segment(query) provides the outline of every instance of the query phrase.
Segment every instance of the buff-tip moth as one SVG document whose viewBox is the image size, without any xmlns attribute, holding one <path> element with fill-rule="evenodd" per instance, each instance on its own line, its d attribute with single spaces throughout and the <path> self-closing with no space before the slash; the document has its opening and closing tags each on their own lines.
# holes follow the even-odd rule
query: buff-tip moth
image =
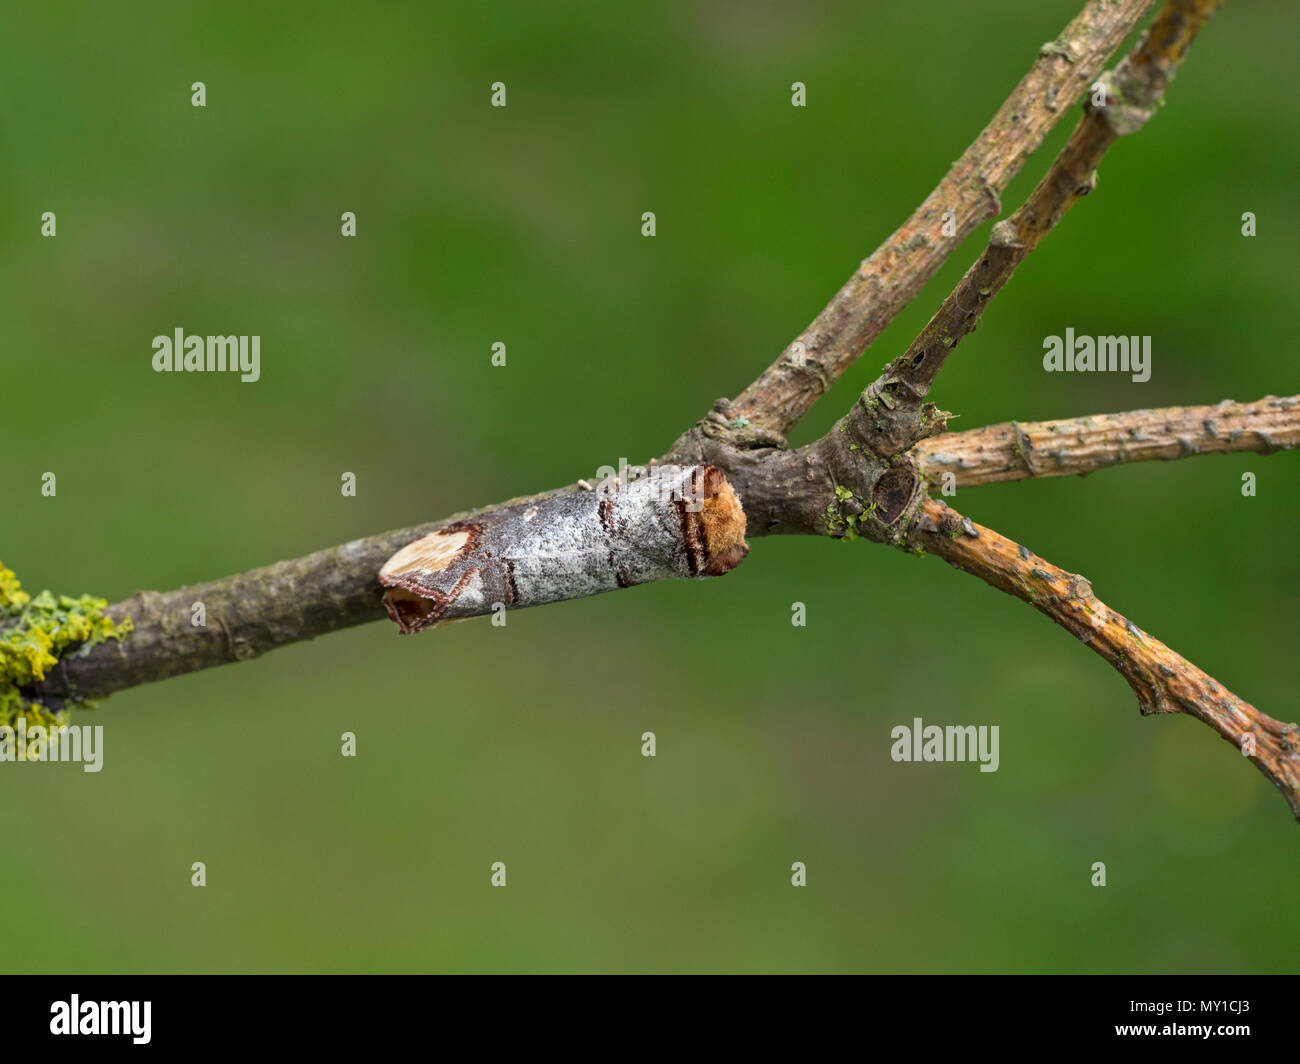
<svg viewBox="0 0 1300 1064">
<path fill-rule="evenodd" d="M 386 610 L 404 635 L 450 621 L 492 612 L 499 603 L 512 610 L 669 578 L 702 578 L 727 573 L 746 556 L 745 517 L 739 498 L 716 466 L 651 466 L 639 480 L 608 482 L 593 490 L 560 494 L 496 509 L 444 527 L 407 545 L 389 558 L 379 573 Z"/>
</svg>

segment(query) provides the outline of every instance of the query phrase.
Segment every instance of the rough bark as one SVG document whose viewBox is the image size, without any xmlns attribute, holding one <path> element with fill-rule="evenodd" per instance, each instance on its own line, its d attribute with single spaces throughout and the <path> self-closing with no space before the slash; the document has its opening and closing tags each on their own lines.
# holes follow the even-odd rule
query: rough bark
<svg viewBox="0 0 1300 1064">
<path fill-rule="evenodd" d="M 877 411 L 874 450 L 886 454 L 899 453 L 917 443 L 920 431 L 933 436 L 943 430 L 945 422 L 924 400 L 943 365 L 962 339 L 975 330 L 985 309 L 1021 264 L 1075 203 L 1094 189 L 1097 168 L 1109 148 L 1122 136 L 1138 131 L 1155 111 L 1192 41 L 1222 0 L 1180 0 L 1165 7 L 1137 46 L 1111 71 L 1098 78 L 1096 96 L 1089 94 L 1085 113 L 1044 177 L 1015 214 L 994 226 L 987 247 L 904 353 L 894 360 L 866 390 L 863 401 Z"/>
<path fill-rule="evenodd" d="M 730 404 L 730 417 L 746 419 L 753 432 L 787 433 L 917 294 L 965 238 L 986 220 L 1000 214 L 1003 191 L 1054 126 L 1096 78 L 1108 58 L 1151 6 L 1151 0 L 1092 0 L 1055 40 L 1042 47 L 1034 64 L 997 113 L 908 220 L 864 262 L 817 317 L 764 373 Z"/>
<path fill-rule="evenodd" d="M 1176 407 L 1039 422 L 1011 422 L 963 432 L 949 433 L 921 441 L 914 450 L 918 464 L 927 479 L 939 485 L 945 473 L 952 473 L 954 486 L 963 487 L 1038 477 L 1082 475 L 1124 463 L 1176 459 L 1199 455 L 1251 452 L 1268 454 L 1300 447 L 1300 396 L 1279 397 L 1269 396 L 1248 404 L 1226 400 L 1211 406 Z"/>
<path fill-rule="evenodd" d="M 1125 679 L 1136 694 L 1142 714 L 1184 712 L 1201 720 L 1244 753 L 1281 792 L 1295 817 L 1300 818 L 1300 726 L 1275 720 L 1235 694 L 1096 597 L 1087 578 L 1062 570 L 1000 534 L 965 518 L 936 500 L 928 500 L 912 538 L 917 545 L 987 583 L 1034 606 L 1110 663 Z"/>
</svg>

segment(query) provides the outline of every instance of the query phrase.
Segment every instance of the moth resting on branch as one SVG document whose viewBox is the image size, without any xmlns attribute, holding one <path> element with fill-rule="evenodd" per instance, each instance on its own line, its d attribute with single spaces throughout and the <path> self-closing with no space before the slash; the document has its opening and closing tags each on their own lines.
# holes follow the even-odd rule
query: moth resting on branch
<svg viewBox="0 0 1300 1064">
<path fill-rule="evenodd" d="M 381 567 L 378 581 L 388 589 L 382 601 L 403 634 L 420 631 L 445 622 L 490 612 L 493 608 L 533 606 L 669 578 L 699 578 L 721 575 L 735 567 L 747 554 L 744 508 L 720 469 L 708 465 L 684 467 L 654 465 L 639 479 L 610 478 L 592 490 L 503 507 L 444 527 L 403 547 Z"/>
<path fill-rule="evenodd" d="M 656 477 L 593 493 L 583 482 L 398 532 L 385 533 L 196 587 L 138 594 L 106 611 L 112 621 L 132 620 L 132 637 L 64 656 L 41 682 L 20 689 L 22 698 L 61 707 L 137 684 L 250 657 L 388 614 L 405 633 L 502 607 L 538 605 L 664 578 L 711 576 L 731 570 L 748 552 L 745 535 L 797 534 L 866 539 L 942 559 L 1037 608 L 1109 663 L 1132 686 L 1144 713 L 1185 713 L 1203 721 L 1252 761 L 1300 816 L 1300 728 L 1267 716 L 1097 598 L 1089 582 L 927 497 L 931 479 L 945 475 L 960 486 L 1088 472 L 1127 462 L 1249 450 L 1266 455 L 1300 445 L 1300 396 L 1170 409 L 948 432 L 946 414 L 926 400 L 940 371 L 1016 270 L 1067 213 L 1097 188 L 1096 169 L 1109 149 L 1153 119 L 1191 44 L 1222 0 L 1166 0 L 1146 33 L 1111 71 L 1106 62 L 1151 6 L 1151 0 L 1091 0 L 1057 38 L 1040 49 L 1030 69 L 987 125 L 908 220 L 859 266 L 813 322 L 735 400 L 721 399 L 662 456 Z M 1041 181 L 1017 211 L 994 226 L 987 245 L 907 350 L 887 366 L 825 437 L 793 450 L 784 436 L 911 301 L 976 227 L 1002 212 L 1001 194 L 1073 103 L 1086 98 L 1081 118 Z M 195 600 L 206 602 L 210 626 L 192 629 L 184 620 Z"/>
</svg>

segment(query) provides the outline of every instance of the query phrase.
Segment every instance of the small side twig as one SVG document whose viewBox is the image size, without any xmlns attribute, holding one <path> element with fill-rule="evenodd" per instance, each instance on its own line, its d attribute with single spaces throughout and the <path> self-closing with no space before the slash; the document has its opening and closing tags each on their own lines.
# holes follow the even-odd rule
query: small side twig
<svg viewBox="0 0 1300 1064">
<path fill-rule="evenodd" d="M 729 416 L 747 422 L 751 429 L 786 434 L 903 309 L 971 232 L 1001 211 L 1000 196 L 1044 138 L 1100 72 L 1108 58 L 1148 10 L 1152 0 L 1091 0 L 1055 41 L 1041 48 L 1037 61 L 980 134 L 910 218 L 864 262 L 817 317 L 764 373 L 731 403 Z"/>
<path fill-rule="evenodd" d="M 1162 408 L 1039 422 L 1013 422 L 960 432 L 950 432 L 920 441 L 914 452 L 923 474 L 936 486 L 942 483 L 945 472 L 953 475 L 952 486 L 962 487 L 1040 477 L 1080 475 L 1126 463 L 1177 459 L 1198 455 L 1252 452 L 1268 454 L 1300 447 L 1300 395 L 1284 397 L 1267 396 L 1249 404 L 1226 400 L 1216 405 Z"/>
<path fill-rule="evenodd" d="M 1061 569 L 995 531 L 972 522 L 932 498 L 926 502 L 912 542 L 987 583 L 1030 604 L 1088 645 L 1123 676 L 1136 694 L 1142 714 L 1186 713 L 1205 723 L 1247 756 L 1284 796 L 1295 818 L 1300 819 L 1300 726 L 1272 718 L 1226 689 L 1223 685 L 1097 598 L 1086 578 Z"/>
<path fill-rule="evenodd" d="M 1223 0 L 1168 0 L 1143 38 L 1116 68 L 1099 79 L 1081 120 L 1039 184 L 1015 214 L 993 226 L 988 245 L 904 353 L 892 361 L 864 393 L 864 401 L 884 408 L 874 448 L 879 453 L 897 453 L 913 445 L 923 433 L 933 435 L 943 429 L 941 416 L 918 425 L 923 402 L 943 365 L 962 339 L 974 331 L 991 300 L 1005 286 L 1017 268 L 1076 202 L 1094 189 L 1099 161 L 1120 137 L 1138 131 L 1153 114 L 1193 40 Z"/>
</svg>

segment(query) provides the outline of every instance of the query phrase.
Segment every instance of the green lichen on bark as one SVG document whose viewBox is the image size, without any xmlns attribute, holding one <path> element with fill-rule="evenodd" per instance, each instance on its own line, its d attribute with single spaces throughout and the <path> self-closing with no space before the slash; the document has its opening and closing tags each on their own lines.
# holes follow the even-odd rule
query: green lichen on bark
<svg viewBox="0 0 1300 1064">
<path fill-rule="evenodd" d="M 835 500 L 826 506 L 826 521 L 828 534 L 845 542 L 857 539 L 861 535 L 859 523 L 864 517 L 870 519 L 876 512 L 876 504 L 868 502 L 843 485 L 836 485 L 835 490 Z"/>
<path fill-rule="evenodd" d="M 67 722 L 67 706 L 53 712 L 41 704 L 24 698 L 21 689 L 44 679 L 65 653 L 73 649 L 87 648 L 110 639 L 122 640 L 131 632 L 133 622 L 128 618 L 118 624 L 104 614 L 105 600 L 86 595 L 74 598 L 45 590 L 33 596 L 23 590 L 14 573 L 0 562 L 0 726 L 13 727 L 18 717 L 25 717 L 29 726 L 57 727 Z"/>
</svg>

